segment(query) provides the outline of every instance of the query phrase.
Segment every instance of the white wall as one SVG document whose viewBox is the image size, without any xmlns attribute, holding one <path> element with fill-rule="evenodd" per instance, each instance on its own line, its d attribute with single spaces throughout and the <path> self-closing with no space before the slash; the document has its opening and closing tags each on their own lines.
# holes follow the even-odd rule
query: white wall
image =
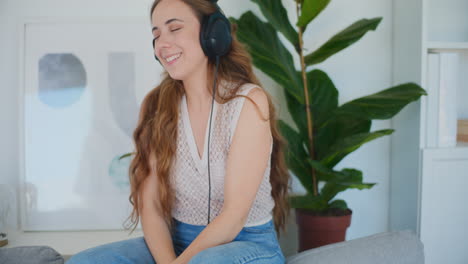
<svg viewBox="0 0 468 264">
<path fill-rule="evenodd" d="M 392 120 L 393 127 L 397 129 L 392 138 L 390 195 L 389 218 L 389 230 L 411 229 L 419 233 L 418 226 L 418 204 L 420 200 L 420 168 L 420 148 L 422 148 L 420 131 L 425 130 L 421 127 L 421 99 L 419 101 L 410 105 Z M 414 32 L 422 32 L 421 24 L 423 11 L 423 1 L 409 1 L 395 0 L 393 4 L 393 15 L 394 19 L 393 30 L 393 78 L 393 82 L 415 82 L 422 85 L 422 55 L 421 48 L 423 35 Z M 410 10 L 418 10 L 417 12 Z"/>
<path fill-rule="evenodd" d="M 18 132 L 18 97 L 18 48 L 19 43 L 18 24 L 25 17 L 133 17 L 137 16 L 148 17 L 148 10 L 151 2 L 147 0 L 92 1 L 88 0 L 73 1 L 45 0 L 41 1 L 23 0 L 0 0 L 0 147 L 0 183 L 6 183 L 16 188 L 19 171 L 18 164 Z M 334 56 L 324 63 L 316 65 L 328 73 L 341 93 L 338 102 L 342 103 L 389 87 L 391 83 L 392 43 L 391 35 L 392 15 L 391 0 L 357 0 L 353 1 L 335 0 L 329 6 L 308 28 L 305 34 L 305 47 L 312 52 L 331 36 L 357 20 L 362 18 L 385 17 L 376 32 L 372 32 L 363 37 L 358 43 Z M 363 171 L 365 182 L 374 182 L 378 184 L 371 189 L 362 191 L 352 190 L 339 195 L 339 198 L 345 199 L 353 212 L 352 224 L 347 233 L 347 240 L 385 231 L 388 227 L 390 160 L 390 136 L 367 144 L 340 163 L 339 167 L 357 168 Z M 228 16 L 238 17 L 247 10 L 254 10 L 257 14 L 261 14 L 256 5 L 247 0 L 229 1 L 220 1 L 220 5 Z M 280 116 L 290 122 L 291 118 L 287 112 L 282 90 L 265 75 L 257 70 L 259 77 L 263 84 L 280 103 Z M 284 239 L 289 240 L 287 252 L 294 250 L 296 244 L 294 220 L 291 219 L 290 225 L 291 231 Z M 294 1 L 283 0 L 292 21 L 296 21 Z M 390 121 L 374 122 L 372 130 L 390 128 Z M 11 216 L 11 223 L 17 221 L 16 210 Z M 297 192 L 303 191 L 296 183 L 293 188 Z"/>
</svg>

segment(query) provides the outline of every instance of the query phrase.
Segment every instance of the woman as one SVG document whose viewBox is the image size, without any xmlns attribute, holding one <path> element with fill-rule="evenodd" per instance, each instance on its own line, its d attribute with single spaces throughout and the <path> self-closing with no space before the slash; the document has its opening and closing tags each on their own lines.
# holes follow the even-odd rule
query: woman
<svg viewBox="0 0 468 264">
<path fill-rule="evenodd" d="M 220 59 L 214 104 L 212 108 L 212 92 L 215 64 L 204 52 L 200 43 L 200 29 L 203 18 L 217 11 L 217 4 L 207 0 L 155 0 L 152 6 L 151 11 L 155 55 L 166 71 L 163 81 L 146 96 L 142 104 L 138 125 L 134 133 L 136 153 L 130 167 L 131 202 L 134 210 L 129 218 L 134 229 L 141 220 L 144 237 L 117 242 L 86 250 L 72 257 L 68 263 L 285 263 L 284 257 L 277 241 L 277 231 L 283 230 L 289 210 L 287 200 L 289 178 L 282 154 L 283 141 L 276 127 L 275 112 L 270 95 L 261 88 L 253 72 L 249 55 L 235 37 L 235 27 L 231 30 L 232 42 L 228 53 Z M 208 172 L 208 150 L 210 175 Z M 208 124 L 211 115 L 212 126 Z"/>
</svg>

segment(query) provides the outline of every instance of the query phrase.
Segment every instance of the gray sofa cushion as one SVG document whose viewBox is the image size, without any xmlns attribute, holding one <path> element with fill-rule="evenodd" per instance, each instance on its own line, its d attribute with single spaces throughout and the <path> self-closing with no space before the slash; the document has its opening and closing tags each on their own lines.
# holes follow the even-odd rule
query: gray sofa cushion
<svg viewBox="0 0 468 264">
<path fill-rule="evenodd" d="M 4 248 L 0 248 L 0 264 L 63 264 L 64 260 L 62 256 L 52 248 L 45 246 L 24 246 L 22 247 Z"/>
<path fill-rule="evenodd" d="M 386 232 L 348 241 L 328 245 L 305 251 L 287 258 L 287 264 L 307 264 L 311 263 L 326 264 L 338 264 L 345 263 L 350 264 L 354 263 L 365 264 L 369 263 L 390 264 L 424 264 L 424 255 L 423 244 L 412 231 L 406 230 L 404 231 Z"/>
</svg>

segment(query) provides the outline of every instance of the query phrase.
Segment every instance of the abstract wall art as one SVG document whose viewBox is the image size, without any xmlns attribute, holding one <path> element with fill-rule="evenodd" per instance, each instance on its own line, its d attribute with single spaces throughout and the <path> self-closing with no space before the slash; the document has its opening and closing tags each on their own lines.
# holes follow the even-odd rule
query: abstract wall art
<svg viewBox="0 0 468 264">
<path fill-rule="evenodd" d="M 139 19 L 122 21 L 116 19 L 103 21 L 37 21 L 24 23 L 22 89 L 21 105 L 22 119 L 21 123 L 22 139 L 21 163 L 22 169 L 21 186 L 22 230 L 29 231 L 71 230 L 122 230 L 123 223 L 131 211 L 129 200 L 128 167 L 132 157 L 118 159 L 122 154 L 133 151 L 132 134 L 138 118 L 139 108 L 144 97 L 160 80 L 163 69 L 154 59 L 151 43 L 152 39 L 149 21 Z"/>
</svg>

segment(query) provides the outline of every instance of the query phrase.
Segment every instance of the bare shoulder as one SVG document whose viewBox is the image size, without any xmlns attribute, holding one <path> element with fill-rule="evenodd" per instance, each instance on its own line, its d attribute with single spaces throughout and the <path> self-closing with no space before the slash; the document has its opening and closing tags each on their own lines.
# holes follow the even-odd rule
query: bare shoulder
<svg viewBox="0 0 468 264">
<path fill-rule="evenodd" d="M 251 101 L 247 99 L 245 101 L 246 107 L 248 112 L 255 111 L 260 119 L 265 120 L 269 119 L 269 104 L 267 95 L 265 91 L 261 87 L 257 86 L 255 86 L 248 92 L 247 97 L 249 97 L 252 101 Z M 254 103 L 252 103 L 253 100 Z"/>
</svg>

